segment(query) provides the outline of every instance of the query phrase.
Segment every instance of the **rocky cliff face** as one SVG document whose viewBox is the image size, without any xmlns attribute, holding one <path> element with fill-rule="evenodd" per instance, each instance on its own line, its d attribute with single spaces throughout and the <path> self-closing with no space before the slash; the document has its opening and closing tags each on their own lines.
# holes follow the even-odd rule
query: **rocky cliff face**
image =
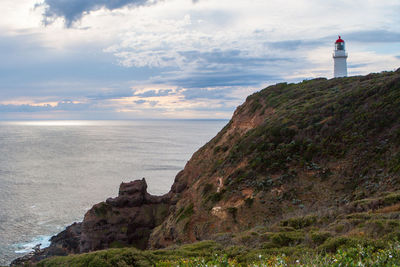
<svg viewBox="0 0 400 267">
<path fill-rule="evenodd" d="M 37 251 L 22 258 L 15 260 L 11 265 L 18 265 L 28 261 L 35 262 L 53 256 L 64 256 L 64 255 L 81 253 L 114 247 L 131 246 L 141 249 L 146 249 L 151 231 L 157 226 L 161 224 L 165 218 L 169 213 L 169 208 L 174 202 L 171 194 L 167 194 L 163 196 L 153 196 L 147 193 L 147 184 L 145 178 L 128 183 L 121 183 L 118 197 L 106 199 L 106 202 L 102 202 L 95 205 L 85 214 L 83 222 L 70 225 L 63 231 L 57 235 L 52 237 L 50 247 Z"/>
<path fill-rule="evenodd" d="M 108 199 L 104 202 L 97 204 L 86 213 L 81 226 L 80 246 L 80 252 L 85 252 L 114 247 L 132 245 L 141 249 L 145 249 L 152 229 L 162 223 L 164 219 L 168 214 L 170 205 L 170 194 L 162 196 L 153 196 L 147 193 L 147 185 L 145 179 L 127 183 L 122 183 L 120 187 L 118 197 Z"/>
<path fill-rule="evenodd" d="M 215 234 L 242 231 L 258 225 L 267 225 L 282 219 L 345 206 L 357 200 L 400 189 L 400 70 L 393 72 L 327 80 L 323 79 L 308 80 L 298 84 L 276 84 L 248 97 L 245 103 L 238 107 L 228 125 L 214 138 L 194 154 L 183 170 L 177 175 L 169 193 L 159 197 L 149 195 L 146 191 L 147 186 L 144 179 L 121 185 L 119 196 L 96 205 L 87 212 L 82 223 L 73 225 L 52 239 L 52 245 L 42 253 L 79 253 L 117 246 L 132 245 L 142 249 L 166 247 L 170 245 L 201 240 L 218 238 Z"/>
</svg>

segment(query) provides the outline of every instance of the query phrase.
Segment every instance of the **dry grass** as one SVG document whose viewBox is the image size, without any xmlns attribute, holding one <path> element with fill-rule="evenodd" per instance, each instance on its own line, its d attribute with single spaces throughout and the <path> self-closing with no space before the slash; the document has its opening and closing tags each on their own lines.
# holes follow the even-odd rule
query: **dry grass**
<svg viewBox="0 0 400 267">
<path fill-rule="evenodd" d="M 397 203 L 397 204 L 389 206 L 379 209 L 374 212 L 378 213 L 389 213 L 396 212 L 400 211 L 400 203 Z"/>
</svg>

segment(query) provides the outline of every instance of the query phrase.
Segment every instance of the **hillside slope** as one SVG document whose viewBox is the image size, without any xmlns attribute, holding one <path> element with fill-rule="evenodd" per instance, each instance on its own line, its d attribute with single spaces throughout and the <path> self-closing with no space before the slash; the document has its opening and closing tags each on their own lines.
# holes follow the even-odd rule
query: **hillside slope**
<svg viewBox="0 0 400 267">
<path fill-rule="evenodd" d="M 150 246 L 155 248 L 167 246 L 177 242 L 191 242 L 210 238 L 217 233 L 242 231 L 258 225 L 273 223 L 283 218 L 324 210 L 335 209 L 361 199 L 400 189 L 400 71 L 386 72 L 364 76 L 334 79 L 315 79 L 296 84 L 281 83 L 267 88 L 248 97 L 245 103 L 237 108 L 230 122 L 216 137 L 194 154 L 182 172 L 177 175 L 173 188 L 179 200 L 168 218 L 150 236 Z"/>
</svg>

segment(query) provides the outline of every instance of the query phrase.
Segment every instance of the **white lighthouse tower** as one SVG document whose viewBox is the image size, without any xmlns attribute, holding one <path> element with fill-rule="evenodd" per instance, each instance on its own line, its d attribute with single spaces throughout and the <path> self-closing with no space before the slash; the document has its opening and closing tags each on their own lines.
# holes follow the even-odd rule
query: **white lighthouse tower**
<svg viewBox="0 0 400 267">
<path fill-rule="evenodd" d="M 345 50 L 345 44 L 344 39 L 343 41 L 339 35 L 339 37 L 335 43 L 335 49 L 333 53 L 334 65 L 334 77 L 346 77 L 347 75 L 347 63 L 346 61 L 348 56 Z"/>
</svg>

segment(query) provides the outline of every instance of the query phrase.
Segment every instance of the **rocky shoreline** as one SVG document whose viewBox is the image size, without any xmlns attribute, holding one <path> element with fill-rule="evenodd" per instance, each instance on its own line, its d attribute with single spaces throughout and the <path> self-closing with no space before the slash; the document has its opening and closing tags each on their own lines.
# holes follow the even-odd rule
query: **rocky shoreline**
<svg viewBox="0 0 400 267">
<path fill-rule="evenodd" d="M 109 198 L 104 202 L 99 203 L 95 205 L 86 213 L 82 222 L 72 224 L 64 230 L 50 239 L 51 243 L 49 247 L 42 249 L 38 248 L 34 251 L 22 257 L 16 259 L 12 261 L 11 266 L 17 266 L 29 263 L 34 263 L 53 256 L 65 256 L 71 254 L 83 253 L 98 250 L 129 245 L 141 249 L 146 249 L 151 231 L 157 226 L 161 224 L 168 214 L 172 203 L 174 203 L 172 192 L 162 196 L 153 196 L 148 193 L 146 180 L 138 180 L 127 183 L 121 183 L 118 196 L 114 198 Z"/>
</svg>

